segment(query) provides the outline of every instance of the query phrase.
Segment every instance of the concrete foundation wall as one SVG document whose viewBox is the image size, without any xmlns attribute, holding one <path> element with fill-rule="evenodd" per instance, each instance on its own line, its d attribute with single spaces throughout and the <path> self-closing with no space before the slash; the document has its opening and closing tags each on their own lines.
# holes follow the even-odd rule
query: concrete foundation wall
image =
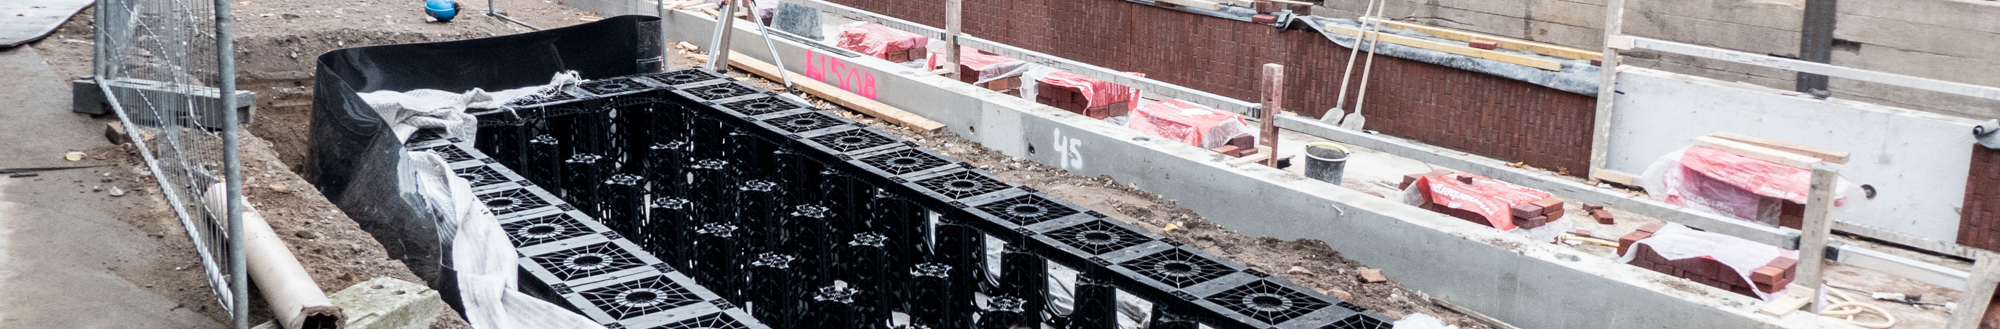
<svg viewBox="0 0 2000 329">
<path fill-rule="evenodd" d="M 1689 145 L 1693 138 L 1713 132 L 1729 132 L 1851 152 L 1850 162 L 1838 166 L 1844 178 L 1874 187 L 1879 194 L 1855 212 L 1836 214 L 1836 220 L 1909 234 L 1937 241 L 1956 241 L 1971 166 L 1974 120 L 1845 100 L 1825 100 L 1783 95 L 1786 91 L 1651 70 L 1633 69 L 1621 72 L 1611 133 L 1607 168 L 1634 174 L 1642 173 L 1659 157 Z"/>
<path fill-rule="evenodd" d="M 1838 8 L 1832 64 L 1973 84 L 2000 86 L 2000 18 L 2000 2 L 1972 0 L 1840 0 Z M 1623 30 L 1628 34 L 1794 58 L 1798 57 L 1804 0 L 1628 0 Z M 1420 23 L 1594 50 L 1602 48 L 1605 0 L 1387 0 L 1386 17 Z M 1836 96 L 1931 112 L 1985 119 L 2000 117 L 2000 101 L 1945 94 L 1836 78 L 1829 83 Z M 1628 52 L 1628 65 L 1793 90 L 1795 76 L 1793 72 L 1649 51 Z M 1358 18 L 1368 2 L 1356 0 L 1328 0 L 1314 14 L 1333 17 Z"/>
<path fill-rule="evenodd" d="M 1322 240 L 1348 257 L 1383 269 L 1409 287 L 1527 328 L 1852 328 L 1797 311 L 1782 319 L 1755 314 L 1757 301 L 1704 286 L 1673 282 L 1673 278 L 1503 232 L 1274 169 L 1254 166 L 1235 168 L 1224 165 L 1222 156 L 1184 144 L 1148 138 L 1141 133 L 938 76 L 914 77 L 911 69 L 871 58 L 837 58 L 844 66 L 874 77 L 878 100 L 947 124 L 950 130 L 1007 154 L 1056 166 L 1083 175 L 1106 175 L 1160 194 L 1226 227 L 1251 235 Z M 677 12 L 666 20 L 667 40 L 708 40 L 712 20 Z M 733 49 L 769 62 L 769 56 L 752 29 L 738 30 Z M 786 40 L 777 40 L 783 67 L 803 72 L 805 47 Z M 1288 114 L 1283 120 L 1311 121 Z"/>
</svg>

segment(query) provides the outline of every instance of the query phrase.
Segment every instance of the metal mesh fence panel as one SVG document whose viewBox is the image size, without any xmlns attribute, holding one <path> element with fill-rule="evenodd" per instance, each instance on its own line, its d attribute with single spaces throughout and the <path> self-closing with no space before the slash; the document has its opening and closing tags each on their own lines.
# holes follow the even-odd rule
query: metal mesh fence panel
<svg viewBox="0 0 2000 329">
<path fill-rule="evenodd" d="M 93 67 L 95 79 L 142 153 L 168 201 L 194 243 L 203 269 L 222 306 L 240 315 L 231 285 L 230 228 L 224 210 L 207 208 L 208 187 L 220 183 L 239 166 L 229 155 L 225 137 L 234 135 L 225 111 L 234 106 L 222 98 L 236 96 L 221 90 L 233 87 L 233 75 L 228 73 L 217 36 L 226 36 L 226 26 L 219 25 L 215 0 L 99 0 L 96 15 L 97 44 Z"/>
</svg>

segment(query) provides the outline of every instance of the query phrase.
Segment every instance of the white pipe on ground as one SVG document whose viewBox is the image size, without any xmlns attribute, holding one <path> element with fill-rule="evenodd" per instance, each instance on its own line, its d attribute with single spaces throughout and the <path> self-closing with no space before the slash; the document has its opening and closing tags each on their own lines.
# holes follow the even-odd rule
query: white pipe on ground
<svg viewBox="0 0 2000 329">
<path fill-rule="evenodd" d="M 340 329 L 346 324 L 345 317 L 341 309 L 333 304 L 305 270 L 287 246 L 270 227 L 268 223 L 254 207 L 245 202 L 242 206 L 242 225 L 249 279 L 254 282 L 271 309 L 277 322 L 285 329 Z M 206 205 L 211 209 L 223 209 L 225 200 L 224 184 L 219 183 L 210 186 L 206 195 Z"/>
</svg>

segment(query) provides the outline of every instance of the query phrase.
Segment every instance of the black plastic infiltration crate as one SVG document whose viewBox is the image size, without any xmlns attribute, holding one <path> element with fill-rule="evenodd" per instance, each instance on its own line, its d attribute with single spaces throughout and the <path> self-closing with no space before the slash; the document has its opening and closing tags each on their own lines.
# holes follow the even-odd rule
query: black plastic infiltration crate
<svg viewBox="0 0 2000 329">
<path fill-rule="evenodd" d="M 415 149 L 412 151 L 425 152 L 439 155 L 448 163 L 455 163 L 478 160 L 480 156 L 475 155 L 477 151 L 471 150 L 470 147 L 459 144 L 445 144 L 424 148 Z"/>
<path fill-rule="evenodd" d="M 1010 185 L 987 172 L 889 134 L 705 70 L 691 69 L 593 81 L 506 109 L 480 113 L 479 149 L 495 159 L 454 163 L 453 167 L 481 188 L 475 193 L 499 216 L 522 255 L 522 289 L 618 328 L 766 328 L 887 328 L 893 313 L 907 314 L 914 328 L 1102 327 L 1115 322 L 1115 298 L 1122 292 L 1152 301 L 1156 308 L 1155 328 L 1284 329 L 1381 328 L 1387 323 L 1363 309 L 1285 282 L 1032 189 Z M 1053 263 L 1080 271 L 1074 310 L 1067 315 L 1047 311 L 1047 267 Z M 471 149 L 439 135 L 421 147 L 451 152 Z M 997 262 L 987 257 L 997 246 L 1005 249 Z"/>
<path fill-rule="evenodd" d="M 729 109 L 748 116 L 756 116 L 790 110 L 805 108 L 810 107 L 801 104 L 797 104 L 779 97 L 765 97 L 722 104 L 722 107 Z"/>
<path fill-rule="evenodd" d="M 565 211 L 516 217 L 511 220 L 501 222 L 501 226 L 514 246 L 519 249 L 586 236 L 600 235 L 611 230 L 578 211 Z"/>
</svg>

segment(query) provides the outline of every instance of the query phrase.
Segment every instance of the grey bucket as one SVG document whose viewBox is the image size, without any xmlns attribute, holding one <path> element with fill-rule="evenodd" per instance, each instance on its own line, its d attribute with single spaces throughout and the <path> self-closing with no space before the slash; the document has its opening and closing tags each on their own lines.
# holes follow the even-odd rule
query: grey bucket
<svg viewBox="0 0 2000 329">
<path fill-rule="evenodd" d="M 1318 180 L 1335 184 L 1341 184 L 1345 163 L 1349 157 L 1349 152 L 1343 147 L 1336 144 L 1321 142 L 1307 144 L 1306 153 L 1307 160 L 1304 169 L 1305 176 Z"/>
</svg>

